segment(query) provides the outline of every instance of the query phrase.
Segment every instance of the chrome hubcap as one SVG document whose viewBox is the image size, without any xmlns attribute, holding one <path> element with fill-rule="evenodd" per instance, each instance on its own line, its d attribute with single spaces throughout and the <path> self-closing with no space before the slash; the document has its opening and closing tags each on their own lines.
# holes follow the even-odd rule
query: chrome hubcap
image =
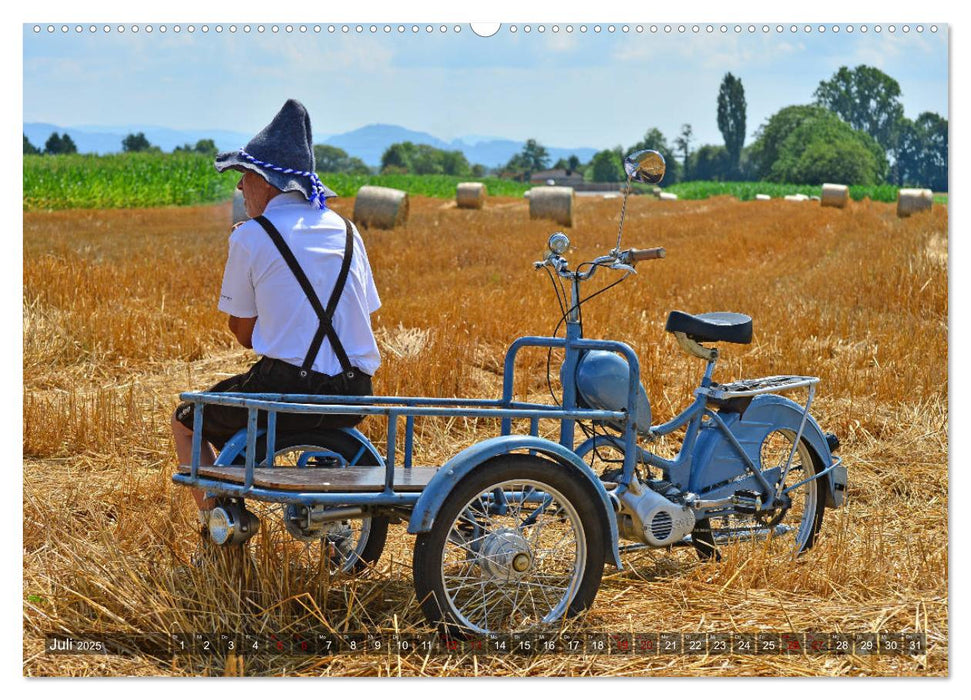
<svg viewBox="0 0 971 700">
<path fill-rule="evenodd" d="M 532 561 L 532 553 L 528 542 L 518 531 L 507 528 L 503 528 L 487 535 L 479 549 L 477 562 L 481 569 L 489 578 L 501 580 L 508 580 L 516 578 L 530 569 Z"/>
<path fill-rule="evenodd" d="M 486 486 L 461 509 L 452 522 L 442 551 L 441 574 L 445 599 L 455 621 L 469 631 L 480 633 L 520 630 L 554 622 L 565 614 L 584 576 L 587 553 L 583 522 L 572 503 L 548 484 L 528 479 L 514 479 Z"/>
</svg>

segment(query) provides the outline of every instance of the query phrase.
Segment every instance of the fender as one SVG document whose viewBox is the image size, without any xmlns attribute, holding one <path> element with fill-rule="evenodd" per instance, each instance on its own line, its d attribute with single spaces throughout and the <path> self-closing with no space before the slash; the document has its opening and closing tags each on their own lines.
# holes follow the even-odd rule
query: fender
<svg viewBox="0 0 971 700">
<path fill-rule="evenodd" d="M 245 452 L 247 440 L 247 430 L 243 428 L 227 441 L 215 461 L 215 466 L 227 466 L 233 463 L 237 456 Z M 385 462 L 372 443 L 358 430 L 354 428 L 340 428 L 336 429 L 349 435 L 363 446 L 375 459 L 378 465 L 384 466 Z M 257 438 L 264 436 L 267 430 L 260 428 L 257 433 Z"/>
<path fill-rule="evenodd" d="M 693 467 L 688 489 L 704 498 L 715 498 L 729 495 L 737 490 L 759 488 L 754 477 L 724 483 L 744 473 L 744 465 L 737 452 L 717 425 L 709 421 L 704 423 L 692 456 Z M 759 465 L 761 446 L 766 436 L 774 430 L 783 429 L 797 433 L 804 411 L 804 407 L 780 395 L 764 394 L 755 397 L 743 413 L 722 412 L 718 414 L 753 463 Z M 824 434 L 812 416 L 807 416 L 801 439 L 808 444 L 817 468 L 828 468 L 834 461 Z M 846 479 L 838 485 L 837 470 L 831 470 L 821 477 L 826 485 L 826 507 L 841 506 Z"/>
<path fill-rule="evenodd" d="M 456 485 L 476 467 L 492 458 L 518 450 L 531 450 L 549 457 L 564 468 L 572 469 L 583 476 L 599 495 L 602 510 L 610 529 L 610 563 L 622 571 L 619 552 L 617 523 L 605 487 L 577 455 L 558 443 L 536 436 L 510 435 L 491 438 L 463 450 L 443 465 L 424 489 L 412 512 L 407 530 L 411 535 L 430 531 L 445 499 Z"/>
</svg>

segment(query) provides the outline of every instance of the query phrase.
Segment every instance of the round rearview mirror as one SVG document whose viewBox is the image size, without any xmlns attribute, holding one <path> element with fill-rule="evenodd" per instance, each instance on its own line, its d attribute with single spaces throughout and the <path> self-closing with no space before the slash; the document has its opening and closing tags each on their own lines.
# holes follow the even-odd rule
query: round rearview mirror
<svg viewBox="0 0 971 700">
<path fill-rule="evenodd" d="M 663 178 L 666 166 L 664 158 L 659 152 L 652 150 L 643 150 L 629 154 L 624 160 L 624 168 L 629 178 L 636 181 L 649 184 L 658 184 Z"/>
</svg>

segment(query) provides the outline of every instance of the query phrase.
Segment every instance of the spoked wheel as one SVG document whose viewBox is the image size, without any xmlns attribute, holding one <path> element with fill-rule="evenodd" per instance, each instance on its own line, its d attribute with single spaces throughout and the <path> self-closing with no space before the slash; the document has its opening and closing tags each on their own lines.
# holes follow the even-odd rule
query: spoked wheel
<svg viewBox="0 0 971 700">
<path fill-rule="evenodd" d="M 754 515 L 735 514 L 710 518 L 712 536 L 714 544 L 724 544 L 741 539 L 771 539 L 790 544 L 792 554 L 800 554 L 811 548 L 821 527 L 825 506 L 825 486 L 819 478 L 805 482 L 823 469 L 805 440 L 800 440 L 785 478 L 783 504 Z M 777 486 L 792 449 L 795 434 L 789 430 L 777 430 L 769 433 L 764 439 L 760 450 L 761 470 L 775 476 L 768 480 L 773 487 Z"/>
<path fill-rule="evenodd" d="M 479 466 L 455 486 L 440 508 L 430 532 L 420 534 L 416 541 L 413 564 L 416 592 L 428 621 L 454 633 L 504 633 L 541 627 L 586 609 L 593 601 L 602 577 L 609 529 L 599 508 L 597 492 L 584 478 L 567 468 L 538 457 L 518 454 L 501 456 Z"/>
<path fill-rule="evenodd" d="M 360 572 L 380 558 L 387 538 L 389 520 L 383 516 L 369 516 L 318 522 L 321 508 L 311 509 L 304 506 L 248 500 L 245 506 L 260 518 L 260 529 L 253 541 L 264 549 L 267 556 L 278 557 L 292 565 L 306 568 L 310 575 L 322 574 L 326 570 L 329 575 Z M 341 469 L 337 454 L 344 458 L 349 466 L 378 466 L 376 460 L 360 443 L 341 431 L 332 430 L 309 433 L 278 435 L 274 462 L 277 468 Z M 265 455 L 261 452 L 256 456 L 261 461 Z M 243 463 L 242 455 L 236 462 Z"/>
</svg>

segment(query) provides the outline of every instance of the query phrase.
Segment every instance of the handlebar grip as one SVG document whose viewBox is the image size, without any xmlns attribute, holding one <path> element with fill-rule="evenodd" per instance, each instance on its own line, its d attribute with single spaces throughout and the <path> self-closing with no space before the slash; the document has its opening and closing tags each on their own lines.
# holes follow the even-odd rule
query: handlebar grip
<svg viewBox="0 0 971 700">
<path fill-rule="evenodd" d="M 656 248 L 640 249 L 630 249 L 630 260 L 633 262 L 647 260 L 664 258 L 666 254 L 664 247 L 654 247 Z"/>
</svg>

